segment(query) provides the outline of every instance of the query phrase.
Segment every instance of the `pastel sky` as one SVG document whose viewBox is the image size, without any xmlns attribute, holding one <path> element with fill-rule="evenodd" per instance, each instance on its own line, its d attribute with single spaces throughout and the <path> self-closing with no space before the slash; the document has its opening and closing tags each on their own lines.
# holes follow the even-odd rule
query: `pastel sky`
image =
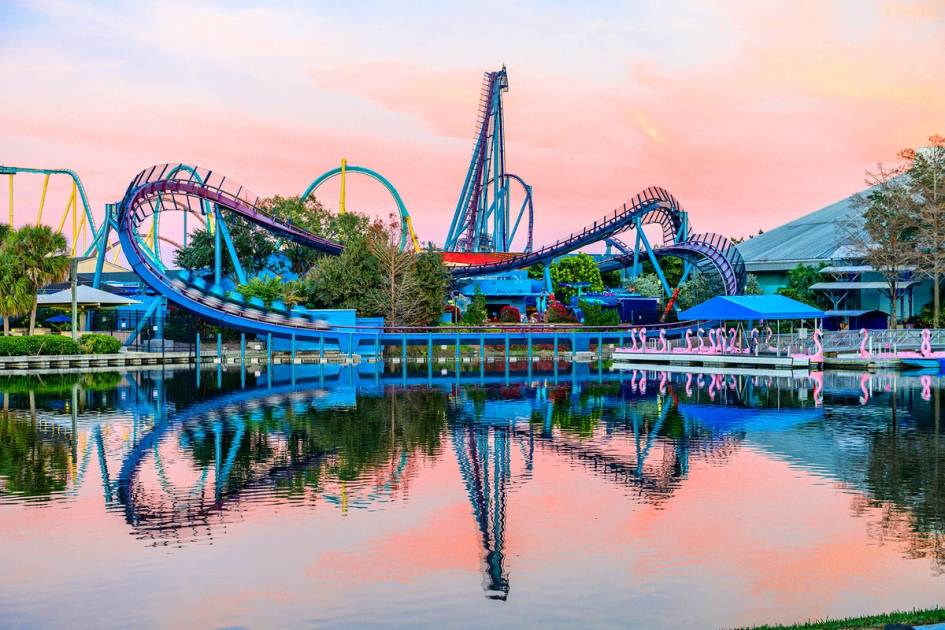
<svg viewBox="0 0 945 630">
<path fill-rule="evenodd" d="M 213 168 L 261 194 L 298 194 L 316 175 L 337 165 L 342 157 L 382 172 L 400 189 L 422 240 L 443 241 L 469 158 L 482 72 L 508 64 L 510 89 L 506 96 L 508 165 L 535 188 L 537 243 L 553 240 L 603 215 L 649 184 L 665 186 L 690 210 L 693 229 L 737 236 L 773 227 L 861 189 L 864 169 L 945 130 L 945 4 L 939 0 L 904 2 L 837 1 L 615 2 L 277 2 L 69 2 L 26 0 L 0 2 L 0 164 L 70 167 L 81 173 L 95 206 L 118 199 L 135 172 L 150 164 L 181 161 Z M 392 209 L 376 183 L 351 181 L 348 204 L 382 215 Z M 17 178 L 17 221 L 28 221 L 35 213 L 41 180 Z M 59 214 L 66 197 L 54 189 L 50 202 Z M 328 205 L 336 205 L 337 188 L 323 192 Z M 7 183 L 0 181 L 3 217 Z"/>
</svg>

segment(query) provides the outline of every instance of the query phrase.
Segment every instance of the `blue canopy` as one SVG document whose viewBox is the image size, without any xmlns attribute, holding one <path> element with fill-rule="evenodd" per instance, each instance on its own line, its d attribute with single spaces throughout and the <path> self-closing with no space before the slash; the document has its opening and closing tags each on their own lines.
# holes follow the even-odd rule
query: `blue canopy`
<svg viewBox="0 0 945 630">
<path fill-rule="evenodd" d="M 795 319 L 812 319 L 824 317 L 824 311 L 781 295 L 759 295 L 757 296 L 718 296 L 681 312 L 679 316 L 679 320 L 741 320 L 745 321 Z"/>
</svg>

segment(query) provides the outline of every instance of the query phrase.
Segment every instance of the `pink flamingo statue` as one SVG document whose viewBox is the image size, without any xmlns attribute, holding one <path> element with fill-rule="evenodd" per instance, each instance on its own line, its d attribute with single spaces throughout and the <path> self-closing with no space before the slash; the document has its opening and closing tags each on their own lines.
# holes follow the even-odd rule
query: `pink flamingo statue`
<svg viewBox="0 0 945 630">
<path fill-rule="evenodd" d="M 645 326 L 639 329 L 639 334 L 641 345 L 640 352 L 645 353 L 647 352 L 647 348 L 646 343 L 647 343 L 646 330 Z"/>
<path fill-rule="evenodd" d="M 769 325 L 765 328 L 766 336 L 765 344 L 768 350 L 769 351 L 774 352 L 778 349 L 771 343 L 773 336 L 773 331 Z"/>
<path fill-rule="evenodd" d="M 815 363 L 823 363 L 824 360 L 822 340 L 823 333 L 819 328 L 815 328 L 812 336 L 815 347 L 815 352 L 811 355 L 809 357 L 810 362 Z"/>
<path fill-rule="evenodd" d="M 666 337 L 665 330 L 660 328 L 659 335 L 659 352 L 664 353 L 668 352 L 668 343 Z"/>
<path fill-rule="evenodd" d="M 759 331 L 756 327 L 751 330 L 748 345 L 745 350 L 745 354 L 752 354 L 752 346 L 757 347 L 759 343 Z"/>
<path fill-rule="evenodd" d="M 924 401 L 929 401 L 931 398 L 931 384 L 932 380 L 930 375 L 923 375 L 919 378 L 922 385 L 922 391 L 921 395 Z"/>
<path fill-rule="evenodd" d="M 637 329 L 633 328 L 630 332 L 632 343 L 630 350 L 632 352 L 638 352 L 637 343 Z"/>
<path fill-rule="evenodd" d="M 665 394 L 666 390 L 667 373 L 664 370 L 660 373 L 659 392 L 661 395 Z"/>
<path fill-rule="evenodd" d="M 637 370 L 633 370 L 632 372 L 632 376 L 630 386 L 631 391 L 635 390 L 636 388 Z"/>
<path fill-rule="evenodd" d="M 921 352 L 922 356 L 927 358 L 932 356 L 931 336 L 931 332 L 928 328 L 922 329 L 922 335 Z"/>
<path fill-rule="evenodd" d="M 700 390 L 703 389 L 705 384 L 704 377 L 702 374 L 699 374 L 697 378 L 697 385 Z"/>
<path fill-rule="evenodd" d="M 687 373 L 686 380 L 685 391 L 687 398 L 692 397 L 692 373 Z"/>
<path fill-rule="evenodd" d="M 715 338 L 716 333 L 716 329 L 709 329 L 707 337 L 708 337 L 709 345 L 705 353 L 714 354 L 717 349 Z"/>
<path fill-rule="evenodd" d="M 708 390 L 710 400 L 714 401 L 715 397 L 715 392 L 717 385 L 716 377 L 714 376 L 710 378 Z"/>
<path fill-rule="evenodd" d="M 647 374 L 645 370 L 641 370 L 641 377 L 638 390 L 640 394 L 645 395 L 647 388 Z"/>
<path fill-rule="evenodd" d="M 705 348 L 704 333 L 705 333 L 704 328 L 698 328 L 697 337 L 699 344 L 697 351 L 699 354 L 703 353 Z"/>
<path fill-rule="evenodd" d="M 867 349 L 867 345 L 869 338 L 869 334 L 866 328 L 861 328 L 860 332 L 861 336 L 860 351 L 860 358 L 864 359 L 868 359 L 871 357 L 871 353 Z"/>
<path fill-rule="evenodd" d="M 728 344 L 728 351 L 731 353 L 740 353 L 740 345 L 736 347 L 737 330 L 732 326 L 729 330 L 729 334 L 730 336 Z"/>
<path fill-rule="evenodd" d="M 716 342 L 718 346 L 719 353 L 725 353 L 726 349 L 726 332 L 724 326 L 720 326 L 717 330 L 716 338 Z"/>
<path fill-rule="evenodd" d="M 686 347 L 685 349 L 687 353 L 691 353 L 693 351 L 691 338 L 692 334 L 692 330 L 687 328 L 685 335 Z"/>
</svg>

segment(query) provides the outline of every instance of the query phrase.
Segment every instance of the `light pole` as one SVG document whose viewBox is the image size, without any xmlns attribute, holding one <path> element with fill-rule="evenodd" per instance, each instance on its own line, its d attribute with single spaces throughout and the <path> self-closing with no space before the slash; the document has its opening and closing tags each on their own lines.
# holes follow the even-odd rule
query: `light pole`
<svg viewBox="0 0 945 630">
<path fill-rule="evenodd" d="M 95 258 L 88 256 L 70 257 L 70 279 L 71 301 L 71 339 L 77 340 L 77 285 L 78 265 L 80 261 Z"/>
</svg>

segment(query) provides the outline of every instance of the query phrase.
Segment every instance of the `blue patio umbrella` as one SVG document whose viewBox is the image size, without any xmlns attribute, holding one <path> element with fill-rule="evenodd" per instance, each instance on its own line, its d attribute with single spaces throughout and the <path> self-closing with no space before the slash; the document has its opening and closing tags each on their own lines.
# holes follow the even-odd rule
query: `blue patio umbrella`
<svg viewBox="0 0 945 630">
<path fill-rule="evenodd" d="M 67 323 L 71 321 L 71 317 L 63 314 L 59 314 L 46 319 L 46 323 Z"/>
</svg>

